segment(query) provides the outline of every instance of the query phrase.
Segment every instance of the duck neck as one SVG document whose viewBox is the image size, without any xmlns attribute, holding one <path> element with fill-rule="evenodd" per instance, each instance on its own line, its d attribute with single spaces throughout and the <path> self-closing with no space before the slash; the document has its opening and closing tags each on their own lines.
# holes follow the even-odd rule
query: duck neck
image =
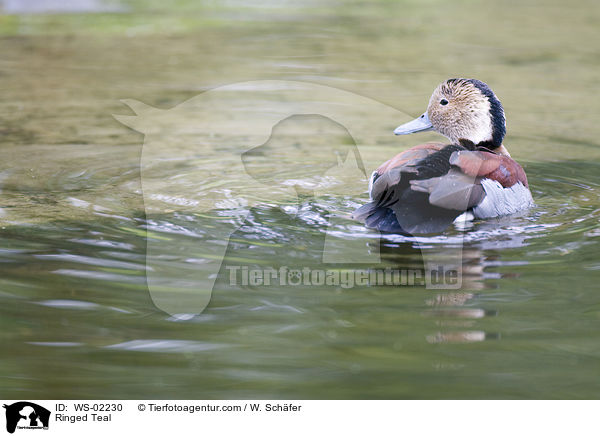
<svg viewBox="0 0 600 436">
<path fill-rule="evenodd" d="M 501 155 L 508 156 L 506 157 L 511 157 L 510 153 L 508 151 L 504 146 L 505 145 L 500 145 L 496 152 Z"/>
<path fill-rule="evenodd" d="M 470 140 L 461 138 L 458 141 L 459 144 L 467 149 L 472 151 L 481 149 L 485 149 L 493 153 L 504 155 L 510 157 L 508 150 L 501 144 L 499 145 L 490 140 L 480 142 L 476 143 Z"/>
</svg>

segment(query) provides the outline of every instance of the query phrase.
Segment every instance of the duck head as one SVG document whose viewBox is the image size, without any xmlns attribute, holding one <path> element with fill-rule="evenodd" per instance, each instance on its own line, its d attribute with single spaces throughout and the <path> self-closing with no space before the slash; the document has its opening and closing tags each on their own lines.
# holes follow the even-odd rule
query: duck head
<svg viewBox="0 0 600 436">
<path fill-rule="evenodd" d="M 504 110 L 499 100 L 487 84 L 475 79 L 456 78 L 447 80 L 439 85 L 434 91 L 430 99 L 427 111 L 418 118 L 400 126 L 393 131 L 397 136 L 421 131 L 434 130 L 450 139 L 455 144 L 460 144 L 470 148 L 484 147 L 490 150 L 504 154 L 508 154 L 502 145 L 506 129 Z"/>
</svg>

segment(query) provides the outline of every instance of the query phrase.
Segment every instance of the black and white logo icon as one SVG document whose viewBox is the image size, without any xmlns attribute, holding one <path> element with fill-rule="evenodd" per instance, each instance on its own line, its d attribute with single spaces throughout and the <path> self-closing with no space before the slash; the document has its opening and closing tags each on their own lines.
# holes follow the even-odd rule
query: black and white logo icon
<svg viewBox="0 0 600 436">
<path fill-rule="evenodd" d="M 6 428 L 9 433 L 14 433 L 16 429 L 48 429 L 49 421 L 51 412 L 43 407 L 31 402 L 22 401 L 7 405 L 2 406 L 6 409 Z"/>
</svg>

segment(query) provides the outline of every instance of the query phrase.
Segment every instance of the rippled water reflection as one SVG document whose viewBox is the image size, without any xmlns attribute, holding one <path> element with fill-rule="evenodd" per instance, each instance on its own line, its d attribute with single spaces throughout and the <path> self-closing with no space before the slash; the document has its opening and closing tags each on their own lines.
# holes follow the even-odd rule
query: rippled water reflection
<svg viewBox="0 0 600 436">
<path fill-rule="evenodd" d="M 148 19 L 157 27 L 137 29 L 137 36 L 121 44 L 122 28 L 98 25 L 104 16 L 2 17 L 0 78 L 6 89 L 0 96 L 0 141 L 5 155 L 0 168 L 0 320 L 4 350 L 0 387 L 6 397 L 65 398 L 265 398 L 597 398 L 600 306 L 597 292 L 600 202 L 600 171 L 593 49 L 584 43 L 596 29 L 583 8 L 529 3 L 511 5 L 510 21 L 492 4 L 461 14 L 462 7 L 350 2 L 341 15 L 329 15 L 335 6 L 306 4 L 298 9 L 253 10 L 244 19 L 225 9 L 203 9 L 197 21 L 185 21 L 186 10 Z M 199 214 L 193 207 L 202 195 L 223 194 L 218 177 L 228 163 L 216 149 L 192 161 L 178 161 L 177 149 L 163 148 L 153 178 L 178 183 L 176 192 L 150 200 L 169 207 L 146 214 L 139 180 L 142 136 L 118 124 L 109 114 L 126 112 L 117 100 L 132 97 L 163 108 L 173 106 L 214 85 L 269 78 L 313 81 L 366 95 L 415 114 L 423 110 L 432 87 L 446 76 L 473 75 L 490 82 L 505 104 L 509 122 L 508 148 L 527 170 L 537 207 L 520 215 L 470 223 L 429 238 L 388 237 L 378 243 L 366 229 L 349 219 L 349 213 L 366 199 L 364 176 L 356 160 L 336 173 L 355 145 L 347 132 L 322 117 L 294 118 L 279 126 L 270 140 L 239 157 L 247 172 L 258 183 L 249 212 L 240 213 L 238 197 Z M 461 244 L 462 289 L 433 291 L 422 286 L 255 286 L 230 283 L 230 267 L 261 269 L 287 267 L 341 270 L 374 267 L 365 257 L 346 264 L 323 263 L 323 249 L 380 252 L 383 268 L 423 270 L 423 252 L 452 257 Z M 170 279 L 167 296 L 196 285 L 192 274 L 227 248 L 209 305 L 202 314 L 172 316 L 155 308 L 147 287 L 146 237 L 158 243 L 149 266 Z M 435 134 L 399 140 L 383 136 L 360 155 L 366 171 L 412 141 L 436 139 Z M 558 31 L 567 19 L 580 24 L 566 37 Z M 124 12 L 119 20 L 133 32 L 136 20 Z M 451 27 L 452 17 L 466 19 L 470 26 Z M 173 33 L 164 35 L 164 20 L 171 20 Z M 383 120 L 361 120 L 376 126 Z"/>
</svg>

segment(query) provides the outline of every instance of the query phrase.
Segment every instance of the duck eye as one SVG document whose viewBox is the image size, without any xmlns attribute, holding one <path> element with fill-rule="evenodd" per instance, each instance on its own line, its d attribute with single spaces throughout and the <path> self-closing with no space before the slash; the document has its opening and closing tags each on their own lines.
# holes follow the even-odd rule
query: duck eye
<svg viewBox="0 0 600 436">
<path fill-rule="evenodd" d="M 448 100 L 444 99 L 441 99 L 440 102 L 441 105 L 446 105 L 448 104 Z"/>
</svg>

